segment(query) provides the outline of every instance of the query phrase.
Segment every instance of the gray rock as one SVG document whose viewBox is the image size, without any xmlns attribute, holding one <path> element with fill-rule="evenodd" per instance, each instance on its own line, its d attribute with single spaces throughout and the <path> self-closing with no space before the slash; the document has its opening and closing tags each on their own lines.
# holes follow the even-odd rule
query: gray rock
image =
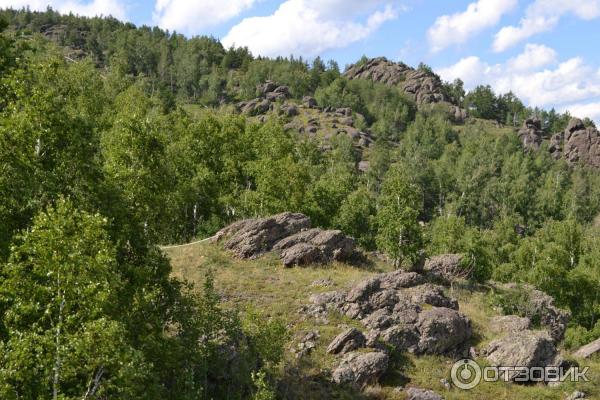
<svg viewBox="0 0 600 400">
<path fill-rule="evenodd" d="M 310 108 L 316 108 L 318 104 L 316 100 L 312 97 L 310 96 L 304 96 L 302 102 L 305 107 Z"/>
<path fill-rule="evenodd" d="M 257 86 L 257 89 L 259 93 L 265 95 L 274 91 L 277 87 L 277 85 L 272 81 L 268 80 L 262 84 Z"/>
<path fill-rule="evenodd" d="M 551 138 L 549 150 L 555 159 L 564 158 L 570 165 L 581 164 L 596 168 L 600 168 L 600 133 L 596 128 L 592 127 L 586 128 L 581 120 L 577 118 L 572 118 L 564 132 L 556 134 Z"/>
<path fill-rule="evenodd" d="M 436 307 L 443 307 L 458 310 L 458 302 L 454 299 L 446 297 L 441 286 L 430 284 L 425 284 L 417 286 L 408 289 L 404 292 L 411 296 L 412 303 L 421 305 L 424 304 L 430 305 Z"/>
<path fill-rule="evenodd" d="M 580 391 L 576 391 L 574 392 L 565 399 L 568 400 L 573 400 L 584 399 L 586 398 L 586 394 Z"/>
<path fill-rule="evenodd" d="M 423 353 L 436 354 L 442 354 L 455 349 L 462 345 L 470 338 L 472 333 L 471 329 L 470 322 L 466 317 L 457 311 L 447 308 L 441 308 L 435 307 L 431 309 L 423 311 L 419 316 L 418 322 L 416 326 L 420 333 L 419 351 Z"/>
<path fill-rule="evenodd" d="M 281 252 L 280 256 L 283 261 L 283 265 L 286 267 L 300 266 L 304 265 L 317 264 L 323 263 L 325 261 L 322 253 L 318 247 L 309 243 L 299 243 Z"/>
<path fill-rule="evenodd" d="M 530 151 L 536 151 L 540 148 L 542 141 L 544 133 L 542 126 L 542 122 L 537 118 L 533 117 L 525 120 L 523 127 L 519 130 L 518 135 L 522 143 L 525 150 Z"/>
<path fill-rule="evenodd" d="M 383 352 L 359 353 L 355 352 L 347 354 L 339 365 L 332 373 L 332 381 L 338 384 L 350 386 L 358 390 L 362 390 L 368 385 L 376 384 L 379 379 L 387 370 L 389 363 L 389 356 Z"/>
<path fill-rule="evenodd" d="M 356 350 L 365 346 L 366 339 L 364 335 L 360 331 L 355 328 L 349 328 L 336 337 L 330 344 L 327 349 L 327 352 L 331 354 L 345 354 L 352 351 Z"/>
<path fill-rule="evenodd" d="M 552 340 L 548 334 L 544 332 L 525 330 L 526 331 L 517 332 L 510 334 L 489 344 L 485 352 L 487 355 L 487 360 L 494 366 L 517 367 L 556 367 L 561 365 L 562 361 Z M 507 378 L 513 380 L 518 375 L 513 370 Z"/>
<path fill-rule="evenodd" d="M 442 396 L 430 390 L 421 389 L 413 387 L 406 389 L 407 400 L 443 400 Z"/>
<path fill-rule="evenodd" d="M 238 258 L 255 258 L 271 250 L 276 243 L 282 239 L 310 227 L 310 219 L 303 214 L 283 213 L 275 216 L 266 218 L 250 219 L 237 222 L 219 231 L 216 236 L 219 239 L 228 238 L 224 245 L 226 249 L 231 250 Z"/>
<path fill-rule="evenodd" d="M 397 324 L 381 332 L 379 339 L 383 342 L 394 347 L 395 350 L 402 351 L 407 351 L 410 353 L 415 353 L 419 352 L 420 333 L 415 326 Z"/>
<path fill-rule="evenodd" d="M 269 251 L 277 251 L 286 267 L 302 265 L 325 263 L 336 261 L 353 261 L 358 254 L 354 240 L 346 236 L 340 231 L 330 231 L 318 229 L 310 229 L 310 219 L 302 214 L 284 213 L 272 217 L 244 220 L 233 224 L 219 231 L 215 237 L 217 241 L 226 239 L 224 247 L 234 253 L 238 258 L 255 258 Z"/>
</svg>

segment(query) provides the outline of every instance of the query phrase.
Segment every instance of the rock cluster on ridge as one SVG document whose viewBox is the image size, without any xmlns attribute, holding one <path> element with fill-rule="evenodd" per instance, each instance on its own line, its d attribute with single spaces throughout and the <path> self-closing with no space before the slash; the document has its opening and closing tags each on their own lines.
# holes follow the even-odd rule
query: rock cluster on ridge
<svg viewBox="0 0 600 400">
<path fill-rule="evenodd" d="M 270 217 L 249 219 L 236 222 L 218 232 L 215 236 L 216 241 L 224 240 L 224 248 L 231 251 L 236 257 L 246 259 L 256 258 L 268 252 L 274 251 L 278 253 L 283 262 L 284 266 L 288 267 L 297 265 L 324 264 L 336 261 L 352 261 L 360 257 L 354 239 L 336 230 L 311 229 L 310 218 L 302 214 L 287 212 Z"/>
<path fill-rule="evenodd" d="M 407 64 L 393 62 L 384 57 L 379 57 L 357 63 L 349 67 L 343 75 L 349 79 L 361 79 L 368 80 L 399 88 L 421 108 L 434 104 L 442 104 L 446 106 L 450 115 L 455 122 L 462 123 L 467 117 L 467 111 L 451 103 L 449 99 L 444 94 L 442 80 L 435 74 L 430 71 L 422 69 L 415 69 L 406 65 Z"/>
<path fill-rule="evenodd" d="M 443 102 L 447 100 L 444 95 L 442 89 L 442 83 L 439 77 L 429 72 L 412 68 L 403 63 L 398 63 L 392 62 L 383 57 L 379 57 L 355 64 L 349 67 L 343 75 L 349 79 L 360 79 L 371 80 L 391 86 L 398 86 L 415 101 L 418 105 Z"/>
</svg>

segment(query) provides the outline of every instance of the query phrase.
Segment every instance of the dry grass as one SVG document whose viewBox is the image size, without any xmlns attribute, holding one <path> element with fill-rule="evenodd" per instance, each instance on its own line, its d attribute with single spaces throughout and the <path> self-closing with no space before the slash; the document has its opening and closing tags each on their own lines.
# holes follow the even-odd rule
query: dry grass
<svg viewBox="0 0 600 400">
<path fill-rule="evenodd" d="M 522 386 L 505 383 L 484 383 L 470 391 L 446 390 L 440 380 L 449 379 L 453 360 L 447 357 L 398 355 L 390 371 L 384 378 L 380 386 L 372 388 L 362 394 L 342 389 L 331 384 L 327 379 L 329 371 L 339 361 L 336 357 L 326 354 L 325 349 L 330 341 L 347 326 L 360 324 L 339 315 L 330 315 L 327 321 L 305 320 L 297 311 L 308 299 L 311 294 L 344 288 L 369 276 L 390 269 L 386 264 L 376 263 L 369 270 L 338 263 L 328 267 L 295 268 L 285 269 L 274 255 L 267 255 L 256 260 L 243 261 L 234 259 L 214 244 L 201 244 L 167 250 L 166 254 L 171 258 L 174 276 L 196 283 L 200 288 L 208 271 L 213 271 L 216 286 L 220 291 L 226 304 L 241 309 L 251 306 L 269 316 L 281 318 L 288 324 L 293 340 L 289 343 L 290 348 L 296 345 L 299 338 L 309 330 L 318 330 L 320 335 L 315 352 L 299 360 L 288 351 L 286 365 L 282 372 L 280 390 L 288 399 L 404 399 L 404 392 L 395 389 L 400 386 L 414 386 L 432 389 L 441 394 L 448 400 L 468 399 L 495 400 L 536 400 L 541 399 L 556 400 L 563 399 L 576 389 L 587 393 L 589 399 L 600 399 L 600 361 L 580 361 L 581 365 L 591 365 L 590 383 L 565 384 L 558 388 L 551 388 L 544 386 Z M 495 337 L 488 327 L 494 311 L 489 308 L 484 290 L 475 290 L 458 286 L 451 295 L 459 300 L 462 312 L 471 319 L 475 335 L 472 345 L 481 348 Z M 310 286 L 313 282 L 321 279 L 328 279 L 333 282 L 330 287 Z"/>
</svg>

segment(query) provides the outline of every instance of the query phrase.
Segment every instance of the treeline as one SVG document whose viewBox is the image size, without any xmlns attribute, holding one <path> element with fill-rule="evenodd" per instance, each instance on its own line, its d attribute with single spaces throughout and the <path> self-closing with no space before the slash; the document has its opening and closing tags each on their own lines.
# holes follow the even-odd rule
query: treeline
<svg viewBox="0 0 600 400">
<path fill-rule="evenodd" d="M 70 49 L 75 56 L 90 57 L 99 68 L 109 68 L 127 76 L 144 77 L 147 81 L 152 95 L 159 95 L 165 98 L 164 102 L 171 103 L 178 101 L 214 106 L 227 102 L 255 97 L 256 85 L 270 79 L 289 86 L 293 95 L 299 98 L 314 91 L 318 86 L 339 76 L 339 66 L 333 61 L 326 63 L 317 58 L 310 67 L 301 59 L 267 59 L 253 57 L 246 48 L 235 48 L 225 49 L 217 39 L 205 36 L 189 38 L 175 32 L 168 32 L 157 27 L 137 26 L 111 18 L 88 18 L 71 15 L 62 15 L 48 7 L 46 12 L 34 12 L 26 10 L 0 10 L 0 17 L 8 21 L 15 34 L 25 38 L 42 35 L 53 41 L 60 46 Z"/>
<path fill-rule="evenodd" d="M 480 85 L 467 93 L 464 88 L 464 83 L 461 79 L 457 79 L 451 83 L 445 82 L 443 89 L 447 97 L 455 104 L 468 110 L 471 116 L 478 118 L 496 121 L 507 126 L 520 127 L 526 119 L 533 116 L 539 119 L 542 123 L 542 128 L 548 136 L 564 131 L 571 117 L 568 112 L 560 113 L 553 109 L 549 110 L 527 107 L 511 92 L 496 95 L 490 85 Z M 585 117 L 584 124 L 590 126 L 595 125 L 591 119 Z"/>
</svg>

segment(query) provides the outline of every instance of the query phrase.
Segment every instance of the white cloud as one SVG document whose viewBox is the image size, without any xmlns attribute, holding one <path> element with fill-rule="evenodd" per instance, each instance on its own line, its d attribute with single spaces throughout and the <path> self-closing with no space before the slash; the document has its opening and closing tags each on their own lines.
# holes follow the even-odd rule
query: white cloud
<svg viewBox="0 0 600 400">
<path fill-rule="evenodd" d="M 220 24 L 240 14 L 254 5 L 258 0 L 156 0 L 154 11 L 154 21 L 161 27 L 165 29 L 181 31 L 187 33 L 200 33 L 203 29 Z"/>
<path fill-rule="evenodd" d="M 562 16 L 569 13 L 585 20 L 591 20 L 600 16 L 600 0 L 537 0 L 526 9 L 525 17 L 521 19 L 519 26 L 511 26 L 503 27 L 495 36 L 493 47 L 494 51 L 501 52 L 534 35 L 554 29 Z"/>
<path fill-rule="evenodd" d="M 111 15 L 122 20 L 126 18 L 126 13 L 124 5 L 119 0 L 95 0 L 90 2 L 71 0 L 54 0 L 50 1 L 32 0 L 0 0 L 0 8 L 12 8 L 19 9 L 24 7 L 28 7 L 32 10 L 43 11 L 49 6 L 58 11 L 65 14 L 70 13 L 86 16 L 106 16 Z"/>
<path fill-rule="evenodd" d="M 364 39 L 373 33 L 385 22 L 397 18 L 399 9 L 394 7 L 388 1 L 384 8 L 374 12 L 374 8 L 384 2 L 380 0 L 287 0 L 270 16 L 247 18 L 232 28 L 222 41 L 225 46 L 246 46 L 255 54 L 265 56 L 286 56 L 291 55 L 314 56 L 332 48 L 342 48 L 354 42 Z M 370 13 L 365 22 L 358 22 L 354 19 Z"/>
<path fill-rule="evenodd" d="M 501 19 L 502 15 L 514 9 L 517 4 L 518 0 L 480 0 L 475 3 L 469 4 L 466 11 L 449 15 L 445 15 L 438 17 L 434 24 L 428 31 L 428 36 L 432 51 L 436 52 L 455 44 L 461 44 L 466 42 L 469 38 L 487 28 L 497 25 Z"/>
<path fill-rule="evenodd" d="M 533 70 L 555 63 L 557 60 L 557 54 L 555 50 L 543 45 L 533 44 L 527 44 L 523 53 L 508 61 L 508 67 L 513 70 L 518 71 L 526 71 Z"/>
<path fill-rule="evenodd" d="M 586 103 L 580 103 L 568 105 L 560 109 L 561 112 L 569 111 L 571 115 L 576 117 L 583 118 L 588 117 L 595 121 L 598 125 L 600 122 L 600 101 L 596 102 Z"/>
<path fill-rule="evenodd" d="M 511 91 L 529 105 L 543 107 L 565 107 L 569 104 L 580 103 L 588 103 L 600 96 L 600 74 L 578 57 L 567 60 L 557 65 L 554 69 L 548 68 L 539 71 L 540 68 L 556 62 L 556 52 L 544 46 L 528 45 L 522 54 L 502 64 L 488 64 L 476 56 L 464 58 L 457 63 L 447 68 L 442 68 L 437 71 L 443 79 L 451 81 L 458 77 L 464 80 L 466 89 L 471 89 L 480 84 L 490 84 L 497 93 L 505 93 Z M 538 54 L 544 62 L 533 60 L 528 62 L 534 54 Z"/>
</svg>

